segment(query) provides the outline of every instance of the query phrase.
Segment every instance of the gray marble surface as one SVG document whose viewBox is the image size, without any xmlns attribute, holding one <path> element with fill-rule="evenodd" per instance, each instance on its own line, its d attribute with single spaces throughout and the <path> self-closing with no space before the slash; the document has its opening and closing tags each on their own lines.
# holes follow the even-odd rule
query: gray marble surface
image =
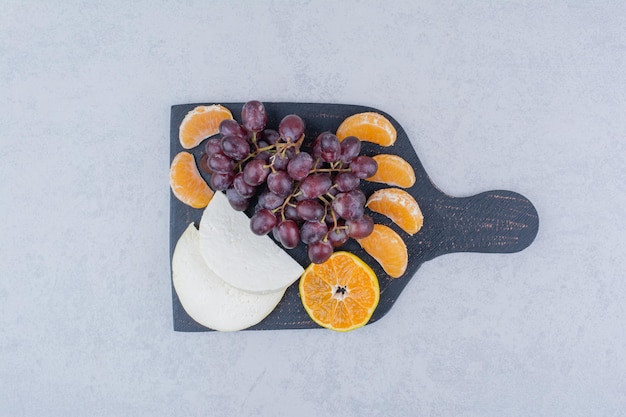
<svg viewBox="0 0 626 417">
<path fill-rule="evenodd" d="M 626 408 L 626 167 L 626 15 L 621 1 L 455 1 L 341 2 L 319 1 L 62 2 L 2 0 L 0 28 L 0 416 L 324 416 L 621 416 Z M 510 255 L 456 254 L 437 258 L 421 267 L 389 314 L 376 324 L 344 335 L 322 330 L 189 334 L 172 332 L 168 242 L 169 202 L 169 111 L 172 104 L 209 101 L 243 101 L 254 98 L 269 101 L 309 101 L 371 105 L 392 114 L 405 128 L 433 181 L 450 195 L 463 196 L 497 188 L 518 191 L 534 202 L 542 219 L 536 242 L 523 252 Z"/>
</svg>

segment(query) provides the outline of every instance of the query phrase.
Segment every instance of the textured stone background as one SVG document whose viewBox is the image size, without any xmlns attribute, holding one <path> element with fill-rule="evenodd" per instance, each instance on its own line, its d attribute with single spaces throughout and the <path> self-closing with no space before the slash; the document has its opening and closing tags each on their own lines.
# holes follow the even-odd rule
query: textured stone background
<svg viewBox="0 0 626 417">
<path fill-rule="evenodd" d="M 626 219 L 626 18 L 622 1 L 455 1 L 341 1 L 214 1 L 62 2 L 2 0 L 0 30 L 0 416 L 187 416 L 202 415 L 225 416 L 619 416 L 626 410 Z M 540 214 L 540 232 L 534 244 L 517 255 L 454 254 L 438 258 L 420 269 L 390 313 L 378 323 L 345 335 L 322 330 L 191 334 L 172 332 L 168 250 L 169 107 L 173 104 L 206 101 L 243 101 L 254 98 L 269 101 L 310 101 L 371 105 L 392 114 L 405 128 L 433 181 L 449 194 L 463 196 L 498 188 L 520 192 L 533 201 Z"/>
</svg>

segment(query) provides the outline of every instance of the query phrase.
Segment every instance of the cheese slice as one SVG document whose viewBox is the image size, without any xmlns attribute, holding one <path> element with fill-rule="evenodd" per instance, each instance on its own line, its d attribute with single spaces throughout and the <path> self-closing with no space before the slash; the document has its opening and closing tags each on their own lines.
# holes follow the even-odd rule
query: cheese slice
<svg viewBox="0 0 626 417">
<path fill-rule="evenodd" d="M 242 290 L 255 293 L 266 293 L 278 291 L 287 287 L 297 280 L 302 274 L 304 269 L 268 236 L 256 236 L 250 229 L 250 220 L 243 212 L 235 211 L 229 204 L 226 196 L 222 193 L 215 193 L 214 197 L 203 213 L 200 224 L 200 250 L 208 266 L 227 283 Z"/>
<path fill-rule="evenodd" d="M 272 312 L 284 295 L 284 289 L 272 293 L 262 294 L 254 294 L 237 289 L 224 282 L 206 263 L 200 253 L 199 238 L 199 232 L 191 223 L 178 240 L 173 254 L 172 265 L 173 285 L 183 307 L 190 317 L 202 325 L 215 330 L 224 331 L 235 331 L 244 329 L 258 323 Z"/>
</svg>

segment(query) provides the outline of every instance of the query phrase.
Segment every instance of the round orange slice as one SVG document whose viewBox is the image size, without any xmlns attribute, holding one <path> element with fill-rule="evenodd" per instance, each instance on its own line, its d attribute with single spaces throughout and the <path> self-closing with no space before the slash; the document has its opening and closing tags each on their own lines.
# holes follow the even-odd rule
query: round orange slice
<svg viewBox="0 0 626 417">
<path fill-rule="evenodd" d="M 227 119 L 233 119 L 232 113 L 224 106 L 217 104 L 206 106 L 198 106 L 186 114 L 179 128 L 179 136 L 180 142 L 183 148 L 190 149 L 198 145 L 205 139 L 218 133 L 221 122 Z"/>
<path fill-rule="evenodd" d="M 371 195 L 366 202 L 366 206 L 373 211 L 384 215 L 389 218 L 407 233 L 412 235 L 418 232 L 421 228 L 423 224 L 423 215 L 416 200 L 410 194 L 403 190 L 398 188 L 387 188 L 378 190 Z"/>
<path fill-rule="evenodd" d="M 363 112 L 347 117 L 340 125 L 335 135 L 341 140 L 349 136 L 354 136 L 358 138 L 362 141 L 366 141 L 375 143 L 381 146 L 390 146 L 395 143 L 397 136 L 396 130 L 390 121 L 384 116 L 375 112 Z"/>
<path fill-rule="evenodd" d="M 194 208 L 202 208 L 206 207 L 212 198 L 214 193 L 202 177 L 196 165 L 193 155 L 184 151 L 177 154 L 172 161 L 170 169 L 170 184 L 173 194 L 182 202 Z"/>
<path fill-rule="evenodd" d="M 345 332 L 364 326 L 370 319 L 379 302 L 380 294 L 380 289 L 377 277 L 371 268 L 357 256 L 351 253 L 343 251 L 339 251 L 332 254 L 328 260 L 320 264 L 312 264 L 304 271 L 299 283 L 299 289 L 302 302 L 305 309 L 313 321 L 323 327 L 337 331 Z"/>
<path fill-rule="evenodd" d="M 391 154 L 379 154 L 372 157 L 379 164 L 376 173 L 372 176 L 365 179 L 368 181 L 387 184 L 404 188 L 409 188 L 415 184 L 416 180 L 416 176 L 413 168 L 406 160 L 399 156 Z"/>
<path fill-rule="evenodd" d="M 365 238 L 357 240 L 363 249 L 378 262 L 386 273 L 393 278 L 398 278 L 403 275 L 406 270 L 408 263 L 408 253 L 407 248 L 403 240 L 394 230 L 387 226 L 380 224 L 375 224 L 373 232 Z"/>
</svg>

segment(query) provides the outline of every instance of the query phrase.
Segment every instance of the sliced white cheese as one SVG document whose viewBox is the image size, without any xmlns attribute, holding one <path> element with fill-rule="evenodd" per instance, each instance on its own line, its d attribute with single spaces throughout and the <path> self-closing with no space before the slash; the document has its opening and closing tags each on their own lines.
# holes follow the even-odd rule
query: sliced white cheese
<svg viewBox="0 0 626 417">
<path fill-rule="evenodd" d="M 183 307 L 190 317 L 202 325 L 215 330 L 224 331 L 235 331 L 244 329 L 258 323 L 272 311 L 283 297 L 285 289 L 273 293 L 263 294 L 254 294 L 237 289 L 224 282 L 206 263 L 200 253 L 199 240 L 199 232 L 191 223 L 178 240 L 172 259 L 172 265 L 173 285 Z"/>
<path fill-rule="evenodd" d="M 229 204 L 226 196 L 222 193 L 218 192 L 204 211 L 200 223 L 200 244 L 201 252 L 207 264 L 227 283 L 242 290 L 257 293 L 274 292 L 286 288 L 298 279 L 304 271 L 302 267 L 281 248 L 268 236 L 256 236 L 250 229 L 250 220 L 243 212 L 235 211 Z"/>
</svg>

